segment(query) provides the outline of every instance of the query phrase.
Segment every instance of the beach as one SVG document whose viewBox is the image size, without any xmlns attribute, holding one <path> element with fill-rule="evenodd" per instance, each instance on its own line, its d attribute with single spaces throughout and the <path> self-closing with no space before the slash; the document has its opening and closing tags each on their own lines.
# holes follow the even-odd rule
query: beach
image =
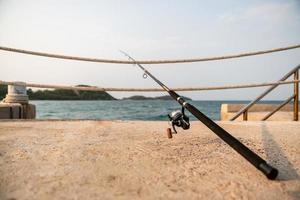
<svg viewBox="0 0 300 200">
<path fill-rule="evenodd" d="M 178 135 L 174 134 L 172 139 L 167 138 L 166 130 L 169 126 L 167 122 L 159 121 L 111 121 L 89 120 L 23 120 L 19 121 L 1 120 L 0 127 L 0 199 L 151 199 L 300 199 L 300 148 L 300 122 L 217 122 L 221 126 L 278 169 L 279 173 L 277 180 L 270 181 L 262 174 L 200 122 L 192 122 L 191 129 L 186 131 L 180 130 Z"/>
</svg>

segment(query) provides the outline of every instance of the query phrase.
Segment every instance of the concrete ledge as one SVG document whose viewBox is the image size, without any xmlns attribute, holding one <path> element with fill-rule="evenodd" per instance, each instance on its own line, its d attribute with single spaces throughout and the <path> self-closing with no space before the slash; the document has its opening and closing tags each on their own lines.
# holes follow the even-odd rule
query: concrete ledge
<svg viewBox="0 0 300 200">
<path fill-rule="evenodd" d="M 12 103 L 5 103 L 1 102 L 0 105 L 0 119 L 34 119 L 36 116 L 36 112 L 35 105 L 30 104 Z"/>
<path fill-rule="evenodd" d="M 248 120 L 253 121 L 259 121 L 278 106 L 278 104 L 256 104 L 248 110 Z M 271 117 L 267 120 L 270 121 L 293 121 L 293 105 L 289 104 L 287 104 L 277 112 Z M 231 119 L 239 110 L 246 106 L 246 104 L 222 104 L 221 107 L 221 121 L 227 121 Z M 242 115 L 235 120 L 240 121 L 244 120 L 243 119 L 243 116 Z"/>
<path fill-rule="evenodd" d="M 20 119 L 22 115 L 22 111 L 21 104 L 14 104 L 0 103 L 0 119 Z"/>
</svg>

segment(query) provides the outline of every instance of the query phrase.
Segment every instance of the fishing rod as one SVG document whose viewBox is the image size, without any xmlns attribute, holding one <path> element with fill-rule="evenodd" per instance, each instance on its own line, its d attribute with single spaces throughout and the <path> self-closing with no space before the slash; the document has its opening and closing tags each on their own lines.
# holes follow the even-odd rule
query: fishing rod
<svg viewBox="0 0 300 200">
<path fill-rule="evenodd" d="M 174 91 L 170 89 L 155 77 L 133 58 L 125 52 L 121 51 L 122 53 L 135 63 L 138 67 L 144 71 L 143 77 L 146 78 L 149 76 L 167 92 L 169 93 L 169 95 L 181 105 L 183 109 L 185 108 L 204 124 L 225 142 L 248 161 L 265 175 L 269 179 L 274 180 L 278 174 L 278 170 L 270 165 L 262 158 L 251 150 L 237 139 L 230 134 L 225 130 L 204 114 L 195 107 L 186 101 L 179 95 Z"/>
</svg>

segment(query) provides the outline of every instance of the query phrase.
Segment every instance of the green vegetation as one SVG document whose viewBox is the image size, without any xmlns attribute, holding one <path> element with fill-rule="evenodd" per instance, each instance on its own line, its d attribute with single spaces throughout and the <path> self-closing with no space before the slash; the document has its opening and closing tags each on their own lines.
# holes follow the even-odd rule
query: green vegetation
<svg viewBox="0 0 300 200">
<path fill-rule="evenodd" d="M 116 100 L 116 99 L 106 92 L 82 91 L 63 90 L 59 89 L 51 90 L 41 90 L 33 91 L 32 89 L 28 89 L 27 92 L 28 95 L 30 100 Z M 0 86 L 0 98 L 3 99 L 7 93 L 7 86 Z M 85 87 L 90 87 L 85 85 L 80 85 L 78 86 Z"/>
<path fill-rule="evenodd" d="M 7 93 L 7 86 L 1 85 L 0 86 L 0 102 L 4 97 L 5 99 L 5 97 Z"/>
<path fill-rule="evenodd" d="M 50 90 L 41 90 L 33 91 L 32 89 L 28 89 L 27 92 L 28 95 L 30 100 L 116 100 L 116 98 L 115 98 L 106 92 L 83 91 L 64 90 L 60 89 Z M 173 100 L 172 97 L 168 96 L 168 95 L 156 97 L 147 97 L 139 95 L 135 95 L 137 96 L 133 96 L 126 98 L 121 99 L 124 100 Z M 7 92 L 7 86 L 4 86 L 0 85 L 0 100 L 1 100 L 6 96 Z M 79 85 L 77 86 L 84 87 L 89 87 L 91 86 L 83 85 Z M 187 97 L 182 97 L 186 100 L 191 100 L 191 99 Z"/>
</svg>

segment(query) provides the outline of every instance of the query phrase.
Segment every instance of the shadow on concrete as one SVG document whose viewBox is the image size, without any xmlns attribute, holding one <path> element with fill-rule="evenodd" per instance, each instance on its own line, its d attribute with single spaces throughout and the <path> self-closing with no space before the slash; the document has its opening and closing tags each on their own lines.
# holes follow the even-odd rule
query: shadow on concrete
<svg viewBox="0 0 300 200">
<path fill-rule="evenodd" d="M 275 167 L 279 170 L 279 174 L 277 178 L 277 180 L 281 181 L 294 180 L 300 180 L 300 176 L 299 175 L 295 169 L 292 164 L 288 159 L 284 152 L 282 150 L 278 143 L 274 140 L 273 136 L 269 131 L 266 123 L 262 123 L 261 129 L 262 133 L 262 140 L 266 155 L 266 159 L 268 163 Z"/>
</svg>

